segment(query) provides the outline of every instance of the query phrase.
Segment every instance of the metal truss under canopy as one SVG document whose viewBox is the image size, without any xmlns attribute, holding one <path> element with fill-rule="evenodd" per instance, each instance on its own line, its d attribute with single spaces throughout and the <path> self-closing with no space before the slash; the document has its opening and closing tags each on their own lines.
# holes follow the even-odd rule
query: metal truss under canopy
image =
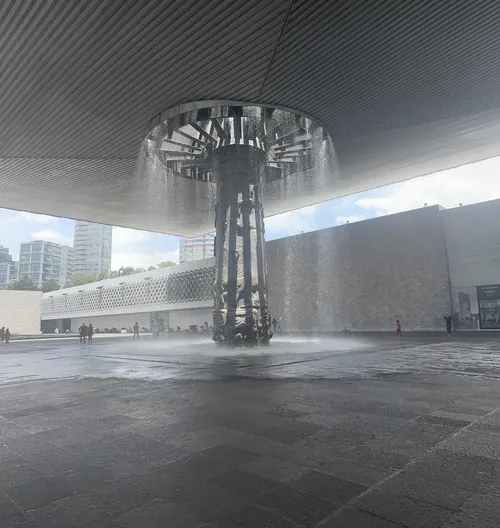
<svg viewBox="0 0 500 528">
<path fill-rule="evenodd" d="M 168 185 L 180 180 L 191 186 L 208 186 L 211 191 L 201 209 L 214 215 L 216 235 L 215 243 L 216 273 L 214 288 L 214 341 L 232 345 L 242 341 L 251 344 L 267 344 L 272 336 L 271 321 L 267 298 L 267 279 L 264 244 L 264 203 L 269 194 L 283 211 L 294 208 L 294 197 L 303 200 L 313 196 L 317 202 L 324 198 L 324 190 L 335 185 L 336 163 L 332 140 L 322 126 L 305 116 L 295 112 L 272 107 L 238 103 L 214 105 L 211 101 L 195 103 L 189 110 L 175 112 L 159 122 L 145 138 L 139 170 L 149 181 L 160 181 Z M 198 208 L 196 202 L 181 210 L 178 205 L 183 198 L 181 191 L 172 187 L 172 194 L 165 196 L 164 208 L 174 210 L 173 221 L 191 222 Z"/>
<path fill-rule="evenodd" d="M 323 127 L 306 116 L 287 110 L 257 105 L 234 102 L 214 105 L 214 101 L 202 101 L 167 111 L 159 117 L 144 141 L 138 163 L 137 174 L 151 198 L 151 204 L 165 220 L 165 230 L 173 233 L 189 231 L 193 233 L 212 231 L 215 220 L 215 202 L 214 153 L 228 146 L 247 146 L 252 152 L 265 152 L 264 174 L 260 182 L 260 196 L 267 215 L 279 213 L 324 200 L 335 190 L 339 177 L 332 139 Z"/>
</svg>

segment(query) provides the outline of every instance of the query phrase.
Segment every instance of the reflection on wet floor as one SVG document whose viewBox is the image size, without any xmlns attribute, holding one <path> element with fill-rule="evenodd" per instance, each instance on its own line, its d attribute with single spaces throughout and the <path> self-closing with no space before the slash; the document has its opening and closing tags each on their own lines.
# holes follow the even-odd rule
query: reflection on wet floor
<svg viewBox="0 0 500 528">
<path fill-rule="evenodd" d="M 219 349 L 209 341 L 132 341 L 127 338 L 99 338 L 89 346 L 65 339 L 16 343 L 0 349 L 0 526 L 148 527 L 169 525 L 198 528 L 271 527 L 399 528 L 420 526 L 450 528 L 498 526 L 497 499 L 500 495 L 500 415 L 499 344 L 493 339 L 326 339 L 279 339 L 266 349 L 234 350 Z"/>
<path fill-rule="evenodd" d="M 272 346 L 264 348 L 230 349 L 218 347 L 208 339 L 177 339 L 156 341 L 148 338 L 136 343 L 127 337 L 111 339 L 101 337 L 90 344 L 81 344 L 71 339 L 43 340 L 13 343 L 0 349 L 1 360 L 0 383 L 33 379 L 52 379 L 80 377 L 143 379 L 209 379 L 226 377 L 277 378 L 367 378 L 380 375 L 425 371 L 452 372 L 474 375 L 500 376 L 499 342 L 495 340 L 450 340 L 431 338 L 423 338 L 398 341 L 388 338 L 374 340 L 359 338 L 284 337 L 273 340 Z"/>
</svg>

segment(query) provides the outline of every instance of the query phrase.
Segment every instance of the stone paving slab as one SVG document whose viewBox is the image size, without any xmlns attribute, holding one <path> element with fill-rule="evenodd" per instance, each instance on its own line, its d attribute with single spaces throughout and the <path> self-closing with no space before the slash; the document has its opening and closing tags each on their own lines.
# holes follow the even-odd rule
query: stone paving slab
<svg viewBox="0 0 500 528">
<path fill-rule="evenodd" d="M 39 365 L 50 358 L 52 377 L 38 375 L 28 382 L 23 361 L 14 367 L 17 345 L 21 357 L 29 357 L 27 345 L 13 344 L 5 358 L 10 380 L 0 386 L 0 528 L 26 527 L 125 528 L 145 527 L 230 528 L 238 527 L 331 528 L 480 528 L 500 525 L 500 382 L 495 365 L 489 374 L 466 373 L 472 355 L 492 364 L 499 349 L 481 342 L 465 343 L 442 343 L 405 342 L 402 352 L 392 343 L 347 351 L 279 352 L 234 356 L 168 355 L 168 367 L 156 367 L 147 362 L 161 356 L 161 350 L 102 343 L 106 356 L 119 359 L 102 359 L 103 348 L 72 348 L 65 342 L 34 348 L 32 364 Z M 401 357 L 414 359 L 412 369 L 402 368 Z M 454 352 L 455 369 L 442 368 Z M 146 366 L 136 367 L 139 355 L 147 356 Z M 164 373 L 159 377 L 149 375 L 158 369 Z M 178 375 L 170 375 L 173 362 Z M 433 357 L 440 368 L 431 368 Z"/>
</svg>

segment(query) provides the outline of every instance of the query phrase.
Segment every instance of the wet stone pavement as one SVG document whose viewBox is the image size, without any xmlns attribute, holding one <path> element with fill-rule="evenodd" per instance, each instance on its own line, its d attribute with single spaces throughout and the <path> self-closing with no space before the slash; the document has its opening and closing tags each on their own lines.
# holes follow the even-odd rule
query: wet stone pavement
<svg viewBox="0 0 500 528">
<path fill-rule="evenodd" d="M 497 528 L 500 524 L 500 340 L 490 339 L 377 339 L 278 340 L 268 349 L 229 351 L 214 348 L 210 341 L 131 341 L 127 338 L 97 339 L 89 346 L 70 340 L 16 342 L 0 349 L 0 528 L 90 527 L 275 528 L 301 527 L 350 528 Z"/>
</svg>

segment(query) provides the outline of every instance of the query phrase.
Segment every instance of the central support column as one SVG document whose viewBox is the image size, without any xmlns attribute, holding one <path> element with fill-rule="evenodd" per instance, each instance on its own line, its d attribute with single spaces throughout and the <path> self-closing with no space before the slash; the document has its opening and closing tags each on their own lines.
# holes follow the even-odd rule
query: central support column
<svg viewBox="0 0 500 528">
<path fill-rule="evenodd" d="M 264 242 L 264 229 L 262 205 L 259 192 L 259 184 L 264 174 L 266 159 L 264 151 L 248 145 L 226 145 L 218 148 L 211 153 L 217 189 L 216 232 L 216 276 L 213 313 L 214 325 L 213 339 L 231 346 L 238 344 L 267 344 L 271 336 L 270 317 L 267 304 L 267 287 Z"/>
</svg>

